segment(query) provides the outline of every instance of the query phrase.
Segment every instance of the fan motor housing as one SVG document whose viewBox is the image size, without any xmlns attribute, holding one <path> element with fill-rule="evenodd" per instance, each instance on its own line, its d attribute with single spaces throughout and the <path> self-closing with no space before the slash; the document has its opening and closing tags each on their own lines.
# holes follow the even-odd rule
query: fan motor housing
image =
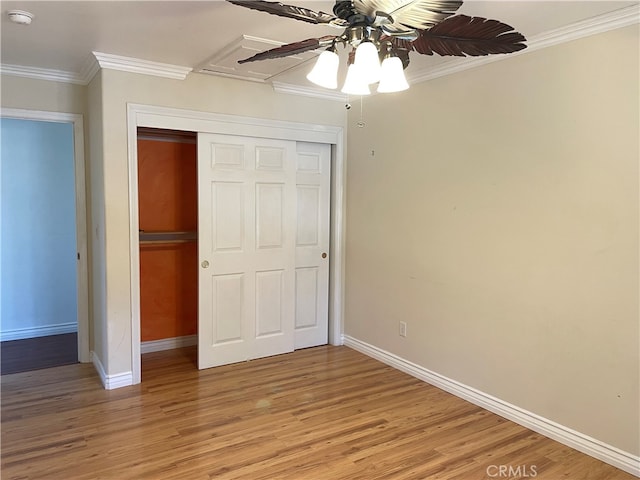
<svg viewBox="0 0 640 480">
<path fill-rule="evenodd" d="M 348 21 L 351 16 L 358 15 L 356 11 L 351 0 L 337 0 L 333 8 L 333 12 L 337 17 Z"/>
</svg>

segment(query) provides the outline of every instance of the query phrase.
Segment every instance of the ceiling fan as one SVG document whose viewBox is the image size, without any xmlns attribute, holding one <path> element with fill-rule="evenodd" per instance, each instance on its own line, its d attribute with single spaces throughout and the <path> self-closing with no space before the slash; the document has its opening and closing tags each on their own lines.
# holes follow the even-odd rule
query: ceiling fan
<svg viewBox="0 0 640 480">
<path fill-rule="evenodd" d="M 403 71 L 409 64 L 409 52 L 427 55 L 456 56 L 481 56 L 513 53 L 526 48 L 525 37 L 511 26 L 496 20 L 455 14 L 462 4 L 462 0 L 336 0 L 332 14 L 314 11 L 306 8 L 263 0 L 226 0 L 232 4 L 309 23 L 329 25 L 343 30 L 341 34 L 308 39 L 288 44 L 262 52 L 238 62 L 243 63 L 279 58 L 327 47 L 318 58 L 316 65 L 306 78 L 325 88 L 337 88 L 338 56 L 335 49 L 339 45 L 352 47 L 348 59 L 348 72 L 342 92 L 360 95 L 370 93 L 369 86 L 379 82 L 378 91 L 383 93 L 404 90 L 408 87 Z"/>
</svg>

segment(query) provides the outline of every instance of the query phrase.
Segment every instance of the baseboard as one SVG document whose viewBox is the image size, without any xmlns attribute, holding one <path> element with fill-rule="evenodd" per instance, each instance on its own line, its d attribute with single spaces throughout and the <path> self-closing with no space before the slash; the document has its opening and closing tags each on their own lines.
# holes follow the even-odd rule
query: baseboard
<svg viewBox="0 0 640 480">
<path fill-rule="evenodd" d="M 353 349 L 459 397 L 561 443 L 609 464 L 633 475 L 640 477 L 640 457 L 624 451 L 516 406 L 473 388 L 427 369 L 377 347 L 349 336 L 344 335 L 344 345 Z"/>
<path fill-rule="evenodd" d="M 90 355 L 93 364 L 98 374 L 105 389 L 109 390 L 132 385 L 133 383 L 133 378 L 132 371 L 114 375 L 107 375 L 100 359 L 96 353 L 93 350 Z"/>
<path fill-rule="evenodd" d="M 179 348 L 190 346 L 197 345 L 197 335 L 190 335 L 188 336 L 174 337 L 158 340 L 141 342 L 140 349 L 140 353 L 142 354 L 154 352 Z"/>
<path fill-rule="evenodd" d="M 0 341 L 7 341 L 16 340 L 46 336 L 72 333 L 76 333 L 78 328 L 77 322 L 68 323 L 44 326 L 15 329 L 0 332 Z"/>
</svg>

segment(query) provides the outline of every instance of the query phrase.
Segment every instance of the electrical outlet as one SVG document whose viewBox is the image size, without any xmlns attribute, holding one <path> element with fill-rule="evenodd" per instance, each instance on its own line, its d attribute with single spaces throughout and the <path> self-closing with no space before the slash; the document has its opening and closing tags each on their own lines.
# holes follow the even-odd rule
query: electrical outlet
<svg viewBox="0 0 640 480">
<path fill-rule="evenodd" d="M 399 335 L 403 337 L 406 337 L 407 333 L 407 323 L 402 321 L 400 322 L 399 323 Z"/>
</svg>

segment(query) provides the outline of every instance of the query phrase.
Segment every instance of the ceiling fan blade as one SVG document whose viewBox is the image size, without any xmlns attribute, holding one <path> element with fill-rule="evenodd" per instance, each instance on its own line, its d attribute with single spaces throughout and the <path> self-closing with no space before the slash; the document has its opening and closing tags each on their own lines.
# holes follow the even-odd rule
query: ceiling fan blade
<svg viewBox="0 0 640 480">
<path fill-rule="evenodd" d="M 495 20 L 486 19 L 481 17 L 470 17 L 463 14 L 448 18 L 430 29 L 421 31 L 419 38 L 412 42 L 407 42 L 400 39 L 392 39 L 394 45 L 428 55 L 437 54 L 443 56 L 483 56 L 493 54 L 506 54 L 516 52 L 526 48 L 526 38 L 520 33 L 515 31 L 511 26 Z"/>
<path fill-rule="evenodd" d="M 337 37 L 335 36 L 322 36 L 324 37 L 307 39 L 302 41 L 283 45 L 282 46 L 259 53 L 251 57 L 237 61 L 239 64 L 270 59 L 280 58 L 302 53 L 308 51 L 314 50 L 321 47 L 331 45 Z"/>
<path fill-rule="evenodd" d="M 316 12 L 312 10 L 296 6 L 286 5 L 279 2 L 273 2 L 262 0 L 226 0 L 230 3 L 240 6 L 264 12 L 283 17 L 295 19 L 314 24 L 325 24 L 341 28 L 348 26 L 348 22 L 333 15 L 322 12 Z"/>
<path fill-rule="evenodd" d="M 392 27 L 400 31 L 405 30 L 409 27 L 424 29 L 428 28 L 442 21 L 452 15 L 459 9 L 463 2 L 460 0 L 353 0 L 353 5 L 357 11 L 370 17 L 374 17 L 377 11 L 383 12 L 392 17 L 393 21 L 392 26 L 387 26 L 390 31 Z"/>
</svg>

